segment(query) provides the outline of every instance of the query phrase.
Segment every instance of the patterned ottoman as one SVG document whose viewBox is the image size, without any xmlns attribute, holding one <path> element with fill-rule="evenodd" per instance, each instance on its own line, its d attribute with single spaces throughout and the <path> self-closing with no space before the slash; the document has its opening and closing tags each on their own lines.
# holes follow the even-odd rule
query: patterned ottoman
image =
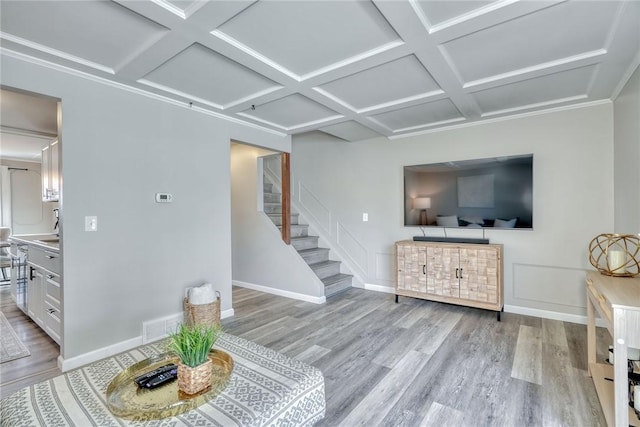
<svg viewBox="0 0 640 427">
<path fill-rule="evenodd" d="M 119 426 L 127 425 L 150 426 L 310 426 L 325 416 L 324 377 L 319 370 L 311 366 L 241 338 L 223 333 L 214 347 L 224 350 L 234 358 L 235 366 L 228 385 L 224 391 L 196 409 L 171 418 L 146 422 L 131 421 L 115 417 L 105 405 L 105 392 L 112 379 L 125 368 L 149 357 L 166 351 L 166 345 L 163 341 L 139 347 L 128 352 L 96 362 L 46 381 L 27 387 L 0 401 L 0 425 L 5 426 Z"/>
</svg>

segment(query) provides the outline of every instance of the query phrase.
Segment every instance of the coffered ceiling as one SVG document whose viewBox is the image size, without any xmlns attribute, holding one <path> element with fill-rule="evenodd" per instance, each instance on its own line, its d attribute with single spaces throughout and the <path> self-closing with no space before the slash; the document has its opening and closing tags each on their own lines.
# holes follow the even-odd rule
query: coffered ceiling
<svg viewBox="0 0 640 427">
<path fill-rule="evenodd" d="M 615 97 L 640 60 L 640 1 L 542 1 L 538 0 L 458 1 L 407 0 L 361 1 L 272 1 L 192 1 L 186 0 L 114 1 L 1 1 L 0 41 L 4 53 L 11 55 L 27 55 L 170 98 L 200 108 L 289 135 L 319 130 L 349 141 L 382 135 L 392 138 L 442 127 Z"/>
</svg>

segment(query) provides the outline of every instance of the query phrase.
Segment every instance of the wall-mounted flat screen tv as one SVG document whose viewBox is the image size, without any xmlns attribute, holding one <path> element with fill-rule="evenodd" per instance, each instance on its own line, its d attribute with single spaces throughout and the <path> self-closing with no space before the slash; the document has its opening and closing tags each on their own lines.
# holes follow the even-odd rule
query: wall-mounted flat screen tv
<svg viewBox="0 0 640 427">
<path fill-rule="evenodd" d="M 405 226 L 465 227 L 476 228 L 500 228 L 533 229 L 533 154 L 521 155 L 408 166 L 404 166 L 404 216 Z"/>
</svg>

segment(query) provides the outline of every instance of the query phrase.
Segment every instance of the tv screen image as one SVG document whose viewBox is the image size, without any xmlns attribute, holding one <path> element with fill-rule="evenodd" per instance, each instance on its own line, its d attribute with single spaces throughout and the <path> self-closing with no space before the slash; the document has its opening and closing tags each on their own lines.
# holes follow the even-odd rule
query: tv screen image
<svg viewBox="0 0 640 427">
<path fill-rule="evenodd" d="M 513 229 L 533 229 L 533 154 L 521 155 L 406 166 L 404 168 L 404 216 L 405 226 L 420 226 Z"/>
</svg>

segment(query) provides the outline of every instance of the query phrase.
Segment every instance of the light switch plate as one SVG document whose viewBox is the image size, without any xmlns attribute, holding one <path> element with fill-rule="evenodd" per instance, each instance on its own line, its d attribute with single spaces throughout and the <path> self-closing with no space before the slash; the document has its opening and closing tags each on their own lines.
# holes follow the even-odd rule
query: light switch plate
<svg viewBox="0 0 640 427">
<path fill-rule="evenodd" d="M 97 231 L 97 216 L 85 216 L 85 231 Z"/>
<path fill-rule="evenodd" d="M 362 217 L 363 222 L 367 222 L 368 220 L 368 213 L 364 213 L 363 212 Z"/>
</svg>

